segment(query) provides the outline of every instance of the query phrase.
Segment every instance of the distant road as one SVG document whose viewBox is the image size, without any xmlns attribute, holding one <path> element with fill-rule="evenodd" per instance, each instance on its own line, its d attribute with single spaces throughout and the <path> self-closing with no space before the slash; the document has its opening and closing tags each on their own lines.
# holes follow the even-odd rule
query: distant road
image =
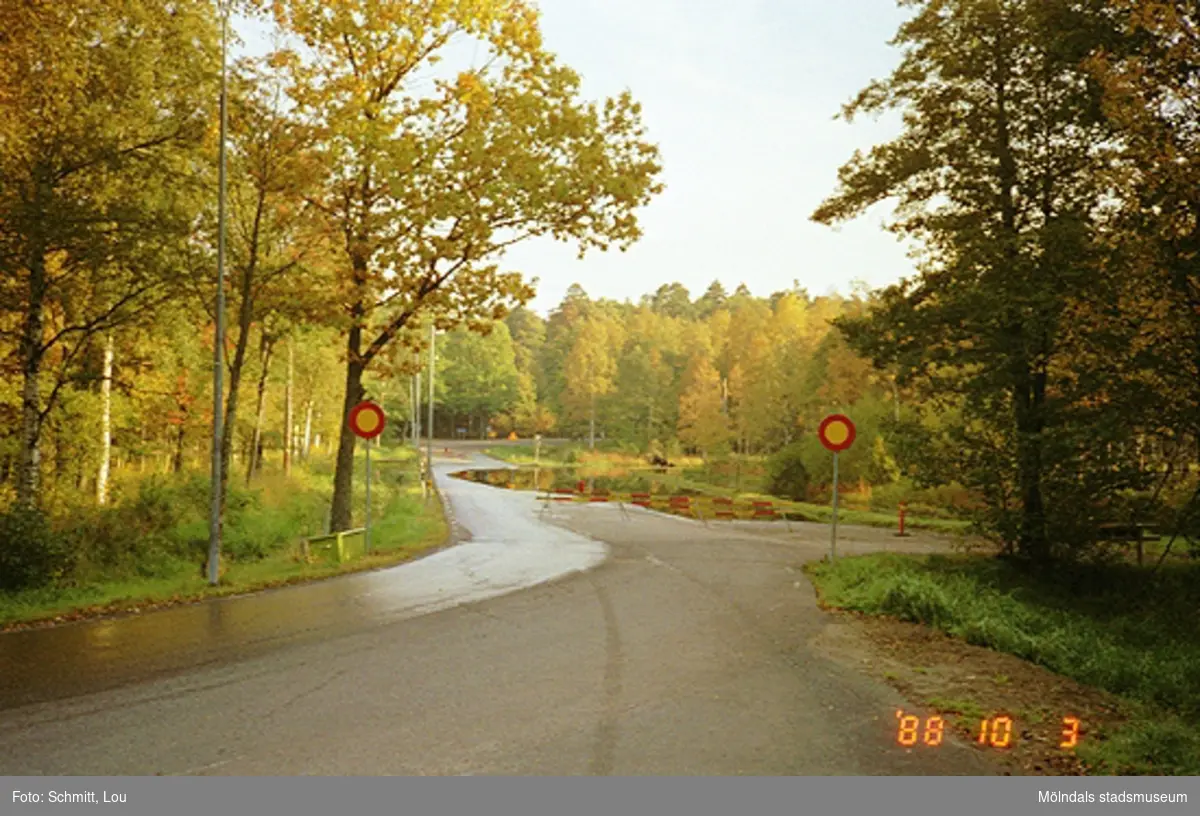
<svg viewBox="0 0 1200 816">
<path fill-rule="evenodd" d="M 0 636 L 0 774 L 25 774 L 861 774 L 992 773 L 971 748 L 949 743 L 936 750 L 904 750 L 893 745 L 895 708 L 905 703 L 890 688 L 824 656 L 814 641 L 832 622 L 819 609 L 798 565 L 821 549 L 818 534 L 731 530 L 638 510 L 627 516 L 614 506 L 559 506 L 544 515 L 533 496 L 448 478 L 463 460 L 437 461 L 436 476 L 452 510 L 458 545 L 409 565 L 310 585 L 139 616 Z M 500 440 L 466 443 L 436 442 L 481 465 L 502 467 L 475 452 Z"/>
</svg>

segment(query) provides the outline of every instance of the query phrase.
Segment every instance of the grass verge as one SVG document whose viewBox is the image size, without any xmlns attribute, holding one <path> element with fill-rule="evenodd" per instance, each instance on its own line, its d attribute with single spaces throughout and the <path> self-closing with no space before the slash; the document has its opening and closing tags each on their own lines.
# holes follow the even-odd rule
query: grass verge
<svg viewBox="0 0 1200 816">
<path fill-rule="evenodd" d="M 1129 565 L 1060 567 L 1037 575 L 995 558 L 875 554 L 806 566 L 826 606 L 924 624 L 976 645 L 1011 654 L 1089 686 L 1105 690 L 1129 701 L 1129 718 L 1119 726 L 1080 747 L 1079 753 L 1093 772 L 1119 774 L 1200 774 L 1200 631 L 1195 622 L 1200 603 L 1200 565 L 1182 563 L 1166 565 L 1158 574 Z"/>
<path fill-rule="evenodd" d="M 235 595 L 395 565 L 445 543 L 449 532 L 439 497 L 424 502 L 418 481 L 408 477 L 409 466 L 389 477 L 382 475 L 373 496 L 372 553 L 344 564 L 303 561 L 298 552 L 301 538 L 321 532 L 317 526 L 328 506 L 328 492 L 323 489 L 309 489 L 313 474 L 298 474 L 294 479 L 270 478 L 257 494 L 257 502 L 237 519 L 237 528 L 227 531 L 227 541 L 241 536 L 273 543 L 250 555 L 229 555 L 220 586 L 210 587 L 194 559 L 164 555 L 153 549 L 135 553 L 116 566 L 91 567 L 65 584 L 0 594 L 0 631 L 42 626 L 116 614 L 140 612 L 217 597 Z M 204 524 L 191 518 L 178 521 L 171 533 L 185 537 L 204 532 Z M 359 484 L 357 504 L 361 508 L 362 492 Z M 323 488 L 323 476 L 314 477 Z"/>
</svg>

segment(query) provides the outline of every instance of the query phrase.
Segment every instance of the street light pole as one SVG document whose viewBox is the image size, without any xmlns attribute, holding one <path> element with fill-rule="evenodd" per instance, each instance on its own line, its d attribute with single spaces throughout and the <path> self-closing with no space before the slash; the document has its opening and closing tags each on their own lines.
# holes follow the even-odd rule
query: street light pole
<svg viewBox="0 0 1200 816">
<path fill-rule="evenodd" d="M 435 337 L 436 327 L 435 323 L 431 322 L 430 335 L 429 380 L 428 400 L 427 459 L 427 472 L 431 488 L 433 483 L 432 457 L 433 453 L 434 417 L 434 388 L 435 366 Z"/>
<path fill-rule="evenodd" d="M 227 97 L 227 50 L 229 9 L 226 0 L 221 0 L 221 76 L 218 213 L 218 277 L 215 309 L 213 422 L 211 496 L 208 565 L 208 582 L 215 587 L 220 581 L 219 566 L 221 543 L 222 444 L 223 432 L 222 402 L 223 396 L 225 281 L 225 240 Z"/>
</svg>

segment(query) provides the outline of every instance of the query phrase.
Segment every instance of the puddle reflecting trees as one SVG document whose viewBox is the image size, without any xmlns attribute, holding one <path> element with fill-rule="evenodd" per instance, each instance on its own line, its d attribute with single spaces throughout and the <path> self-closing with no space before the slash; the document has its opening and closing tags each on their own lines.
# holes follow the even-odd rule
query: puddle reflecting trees
<svg viewBox="0 0 1200 816">
<path fill-rule="evenodd" d="M 699 491 L 680 487 L 668 469 L 648 469 L 595 472 L 580 468 L 516 468 L 510 469 L 469 469 L 450 474 L 456 478 L 509 490 L 538 491 L 550 491 L 569 490 L 581 493 L 620 493 L 643 492 L 655 495 L 700 495 Z"/>
</svg>

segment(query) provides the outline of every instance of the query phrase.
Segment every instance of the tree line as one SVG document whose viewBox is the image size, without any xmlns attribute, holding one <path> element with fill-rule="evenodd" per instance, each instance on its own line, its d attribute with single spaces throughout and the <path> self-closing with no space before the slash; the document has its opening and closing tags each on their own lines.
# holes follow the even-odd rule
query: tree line
<svg viewBox="0 0 1200 816">
<path fill-rule="evenodd" d="M 856 408 L 859 414 L 891 412 L 897 399 L 887 379 L 849 348 L 831 321 L 866 309 L 863 294 L 812 296 L 799 287 L 756 298 L 743 283 L 732 294 L 717 280 L 695 301 L 681 283 L 666 284 L 637 302 L 591 299 L 579 284 L 570 286 L 562 302 L 545 318 L 521 306 L 486 334 L 451 332 L 438 355 L 437 405 L 444 418 L 439 433 L 465 432 L 471 436 L 552 434 L 584 439 L 594 446 L 597 438 L 627 443 L 639 449 L 717 457 L 732 453 L 769 454 L 810 432 L 829 410 Z"/>
</svg>

